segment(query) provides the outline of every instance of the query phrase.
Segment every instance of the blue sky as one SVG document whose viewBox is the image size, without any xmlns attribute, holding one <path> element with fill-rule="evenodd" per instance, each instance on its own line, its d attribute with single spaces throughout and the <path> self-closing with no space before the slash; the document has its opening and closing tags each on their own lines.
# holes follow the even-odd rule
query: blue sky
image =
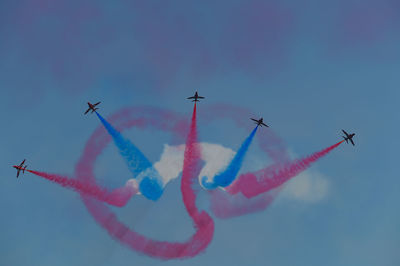
<svg viewBox="0 0 400 266">
<path fill-rule="evenodd" d="M 398 73 L 400 58 L 399 44 L 400 6 L 396 1 L 288 1 L 172 1 L 164 3 L 153 1 L 133 1 L 129 3 L 102 1 L 0 1 L 0 118 L 3 123 L 0 141 L 1 153 L 0 206 L 3 212 L 0 222 L 0 265 L 218 265 L 222 263 L 233 265 L 400 265 L 400 215 L 398 209 L 400 182 L 396 170 L 399 142 L 398 106 L 400 79 Z M 249 131 L 235 128 L 228 120 L 210 125 L 201 120 L 201 113 L 208 103 L 226 103 L 247 108 L 260 115 L 285 142 L 294 155 L 306 155 L 336 142 L 342 128 L 356 133 L 356 147 L 342 145 L 311 168 L 309 175 L 322 175 L 328 184 L 328 194 L 312 202 L 280 195 L 266 211 L 231 219 L 222 220 L 215 218 L 215 237 L 204 253 L 192 259 L 162 262 L 130 250 L 111 238 L 92 218 L 76 193 L 26 173 L 18 181 L 11 166 L 26 157 L 29 168 L 71 175 L 89 136 L 100 123 L 96 117 L 83 116 L 87 101 L 102 100 L 100 112 L 106 117 L 126 106 L 148 105 L 176 111 L 190 118 L 193 105 L 185 100 L 196 90 L 208 98 L 198 107 L 200 141 L 223 144 L 235 151 L 253 128 L 249 120 Z M 126 222 L 151 237 L 169 240 L 183 240 L 194 231 L 181 201 L 178 181 L 171 181 L 160 201 L 151 204 L 142 198 L 134 198 L 121 213 Z M 125 133 L 153 162 L 158 160 L 169 137 L 162 132 L 132 130 Z M 109 146 L 102 155 L 98 170 L 110 185 L 124 180 L 129 173 L 114 147 Z M 249 149 L 249 158 L 257 158 L 256 149 Z"/>
</svg>

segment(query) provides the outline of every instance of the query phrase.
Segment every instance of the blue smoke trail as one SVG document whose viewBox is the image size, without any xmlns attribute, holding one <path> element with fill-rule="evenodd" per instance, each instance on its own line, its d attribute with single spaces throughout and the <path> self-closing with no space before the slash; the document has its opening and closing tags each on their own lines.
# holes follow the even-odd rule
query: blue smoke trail
<svg viewBox="0 0 400 266">
<path fill-rule="evenodd" d="M 163 192 L 163 187 L 159 173 L 155 170 L 152 164 L 136 146 L 128 140 L 124 138 L 120 132 L 113 128 L 111 124 L 106 121 L 101 115 L 96 112 L 98 117 L 113 139 L 115 144 L 119 150 L 121 155 L 125 160 L 127 164 L 129 169 L 132 173 L 134 178 L 138 179 L 139 187 L 139 191 L 147 198 L 151 200 L 158 200 L 161 196 Z"/>
<path fill-rule="evenodd" d="M 202 177 L 201 181 L 202 185 L 207 189 L 214 189 L 219 186 L 224 187 L 229 186 L 233 182 L 241 168 L 244 159 L 248 149 L 251 143 L 258 128 L 257 125 L 250 134 L 245 140 L 242 144 L 235 156 L 227 167 L 224 171 L 216 175 L 211 182 L 207 181 L 207 177 Z"/>
</svg>

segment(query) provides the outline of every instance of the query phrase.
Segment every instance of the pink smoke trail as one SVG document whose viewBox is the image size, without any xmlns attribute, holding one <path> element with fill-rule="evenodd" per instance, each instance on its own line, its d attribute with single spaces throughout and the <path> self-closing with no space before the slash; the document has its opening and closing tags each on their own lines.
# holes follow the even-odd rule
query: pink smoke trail
<svg viewBox="0 0 400 266">
<path fill-rule="evenodd" d="M 192 218 L 197 229 L 196 236 L 196 246 L 202 250 L 207 247 L 207 246 L 212 239 L 214 230 L 214 223 L 211 217 L 204 211 L 200 212 L 197 208 L 196 203 L 197 194 L 192 187 L 193 183 L 196 181 L 201 169 L 200 161 L 201 159 L 201 151 L 197 139 L 196 103 L 195 102 L 192 118 L 191 125 L 185 148 L 181 184 L 181 190 L 185 206 L 189 214 Z"/>
<path fill-rule="evenodd" d="M 307 169 L 310 165 L 326 155 L 340 145 L 344 141 L 341 141 L 333 145 L 311 155 L 302 159 L 298 159 L 280 166 L 273 165 L 253 173 L 248 173 L 241 175 L 237 181 L 226 189 L 231 194 L 236 194 L 240 192 L 247 198 L 251 198 L 278 187 L 301 172 Z"/>
<path fill-rule="evenodd" d="M 43 172 L 31 170 L 25 170 L 31 173 L 44 178 L 60 185 L 74 190 L 85 195 L 89 196 L 94 197 L 99 200 L 118 207 L 122 207 L 126 205 L 126 204 L 133 195 L 137 193 L 137 188 L 131 186 L 127 186 L 116 189 L 112 191 L 109 191 L 105 188 L 100 188 L 96 183 L 82 182 L 76 179 L 58 175 L 56 174 L 51 174 Z"/>
<path fill-rule="evenodd" d="M 279 188 L 270 193 L 264 193 L 253 198 L 249 199 L 241 194 L 232 195 L 220 189 L 217 189 L 210 191 L 211 197 L 211 209 L 216 217 L 222 219 L 226 219 L 245 215 L 250 213 L 257 212 L 261 211 L 267 208 L 273 201 L 275 197 L 279 190 Z"/>
<path fill-rule="evenodd" d="M 271 151 L 276 155 L 280 153 L 285 156 L 280 156 L 274 158 L 275 163 L 263 169 L 253 173 L 247 173 L 240 176 L 231 186 L 227 187 L 225 191 L 218 189 L 211 191 L 211 209 L 216 217 L 224 219 L 240 216 L 251 213 L 261 211 L 268 207 L 273 201 L 282 188 L 281 185 L 305 170 L 318 160 L 340 145 L 342 141 L 321 151 L 317 152 L 310 156 L 303 159 L 294 160 L 291 163 L 286 161 L 285 150 L 278 150 L 278 153 Z M 266 146 L 260 143 L 264 149 L 268 150 Z M 284 159 L 279 163 L 278 157 Z"/>
<path fill-rule="evenodd" d="M 184 163 L 181 187 L 185 206 L 194 222 L 196 232 L 184 242 L 171 242 L 154 240 L 138 233 L 118 219 L 117 215 L 108 206 L 81 192 L 82 199 L 88 210 L 98 224 L 102 226 L 110 235 L 121 243 L 136 251 L 140 252 L 152 257 L 166 260 L 170 259 L 194 257 L 205 249 L 212 239 L 214 230 L 214 224 L 212 219 L 207 213 L 198 211 L 196 204 L 197 195 L 191 186 L 193 182 L 197 177 L 196 171 L 198 167 L 200 151 L 197 146 L 196 117 L 196 106 L 193 113 L 189 134 L 187 138 L 187 149 L 185 152 L 186 157 Z M 163 110 L 140 108 L 127 108 L 115 114 L 109 119 L 121 132 L 134 126 L 141 128 L 146 128 L 150 127 L 159 130 L 167 131 L 171 132 L 174 138 L 179 138 L 183 133 L 187 133 L 186 123 L 182 121 L 181 117 L 171 112 Z M 80 159 L 76 165 L 75 172 L 78 180 L 83 181 L 91 180 L 95 182 L 93 170 L 97 158 L 111 140 L 111 139 L 103 128 L 98 128 L 93 134 L 89 140 Z"/>
</svg>

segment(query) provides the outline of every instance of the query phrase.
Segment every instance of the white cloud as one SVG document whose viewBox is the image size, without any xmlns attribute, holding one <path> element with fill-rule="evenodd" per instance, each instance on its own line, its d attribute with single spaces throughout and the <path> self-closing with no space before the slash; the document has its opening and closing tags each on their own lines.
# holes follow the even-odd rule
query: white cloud
<svg viewBox="0 0 400 266">
<path fill-rule="evenodd" d="M 309 203 L 314 203 L 319 201 L 323 199 L 328 195 L 329 189 L 329 182 L 327 178 L 316 170 L 308 170 L 304 172 L 293 178 L 285 184 L 280 194 L 282 198 L 297 200 Z"/>
<path fill-rule="evenodd" d="M 199 178 L 205 176 L 211 179 L 217 173 L 224 169 L 228 164 L 235 154 L 233 150 L 226 148 L 221 145 L 217 144 L 205 143 L 201 143 L 202 154 L 202 158 L 205 163 L 199 175 Z M 184 144 L 177 146 L 171 146 L 165 143 L 163 152 L 159 161 L 154 164 L 154 168 L 158 171 L 162 178 L 165 186 L 169 181 L 178 177 L 182 170 L 183 166 L 184 152 L 185 146 Z"/>
<path fill-rule="evenodd" d="M 154 164 L 154 167 L 158 172 L 161 176 L 164 184 L 164 186 L 173 179 L 177 178 L 182 170 L 183 166 L 184 153 L 185 145 L 171 146 L 165 143 L 163 152 L 159 161 Z"/>
<path fill-rule="evenodd" d="M 228 148 L 222 147 L 224 146 L 217 144 L 203 143 L 201 144 L 202 150 L 202 158 L 205 162 L 204 166 L 200 172 L 199 177 L 199 182 L 204 175 L 208 178 L 208 181 L 212 181 L 211 179 L 218 173 L 224 170 L 236 153 L 232 150 Z"/>
</svg>

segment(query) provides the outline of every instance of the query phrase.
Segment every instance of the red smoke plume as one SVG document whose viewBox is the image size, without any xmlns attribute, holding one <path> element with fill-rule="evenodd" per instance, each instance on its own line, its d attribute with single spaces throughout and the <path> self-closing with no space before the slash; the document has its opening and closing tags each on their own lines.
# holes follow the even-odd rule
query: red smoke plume
<svg viewBox="0 0 400 266">
<path fill-rule="evenodd" d="M 227 191 L 231 194 L 236 194 L 240 191 L 246 198 L 251 198 L 260 194 L 276 188 L 306 169 L 313 163 L 340 145 L 344 141 L 341 141 L 333 145 L 311 155 L 302 159 L 295 160 L 289 163 L 281 164 L 283 165 L 276 164 L 255 172 L 243 174 L 239 177 L 237 181 L 227 188 Z"/>
<path fill-rule="evenodd" d="M 126 204 L 133 195 L 137 193 L 137 188 L 131 186 L 127 186 L 110 191 L 105 188 L 100 188 L 97 184 L 89 182 L 82 182 L 76 179 L 71 178 L 55 174 L 51 174 L 32 170 L 25 170 L 27 171 L 41 177 L 65 187 L 72 189 L 80 193 L 85 195 L 94 197 L 99 200 L 118 207 L 122 207 L 126 205 Z"/>
</svg>

